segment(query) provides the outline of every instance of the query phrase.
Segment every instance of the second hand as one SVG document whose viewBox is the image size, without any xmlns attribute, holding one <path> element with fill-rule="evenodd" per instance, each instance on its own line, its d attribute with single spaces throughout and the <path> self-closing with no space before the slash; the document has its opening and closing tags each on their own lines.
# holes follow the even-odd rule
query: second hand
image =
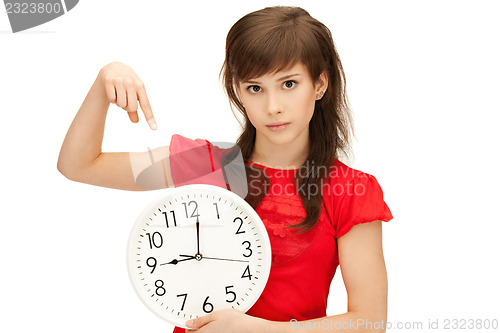
<svg viewBox="0 0 500 333">
<path fill-rule="evenodd" d="M 247 260 L 240 260 L 234 259 L 218 258 L 202 256 L 202 259 L 206 259 L 219 260 L 229 261 L 244 262 L 250 262 Z M 179 255 L 182 257 L 193 257 L 190 255 Z"/>
</svg>

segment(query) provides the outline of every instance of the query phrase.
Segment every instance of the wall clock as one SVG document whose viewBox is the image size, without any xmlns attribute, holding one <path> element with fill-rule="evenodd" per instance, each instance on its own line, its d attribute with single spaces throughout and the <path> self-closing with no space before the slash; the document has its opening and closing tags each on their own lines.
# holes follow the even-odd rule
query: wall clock
<svg viewBox="0 0 500 333">
<path fill-rule="evenodd" d="M 267 282 L 271 265 L 271 246 L 265 226 L 256 212 L 243 198 L 232 192 L 218 186 L 203 184 L 191 184 L 176 188 L 166 189 L 167 193 L 150 203 L 137 218 L 129 237 L 127 252 L 127 262 L 129 277 L 138 296 L 151 311 L 171 324 L 184 328 L 186 321 L 221 309 L 232 308 L 245 312 L 257 301 Z"/>
</svg>

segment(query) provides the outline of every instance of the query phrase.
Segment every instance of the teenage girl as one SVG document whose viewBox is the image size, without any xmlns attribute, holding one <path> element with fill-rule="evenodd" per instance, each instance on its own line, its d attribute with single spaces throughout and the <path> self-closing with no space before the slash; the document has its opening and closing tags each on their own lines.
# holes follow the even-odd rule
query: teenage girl
<svg viewBox="0 0 500 333">
<path fill-rule="evenodd" d="M 348 155 L 350 148 L 351 121 L 345 89 L 345 74 L 328 28 L 299 7 L 267 7 L 248 14 L 236 22 L 227 35 L 225 60 L 221 71 L 224 87 L 231 103 L 244 117 L 243 131 L 236 142 L 241 151 L 247 170 L 248 181 L 260 180 L 251 186 L 245 199 L 254 207 L 266 226 L 270 239 L 273 254 L 271 272 L 265 289 L 253 307 L 245 313 L 234 310 L 215 311 L 186 324 L 201 332 L 293 332 L 300 328 L 308 328 L 308 332 L 385 332 L 388 285 L 382 246 L 382 221 L 392 220 L 392 214 L 384 201 L 381 188 L 374 176 L 349 167 L 337 158 L 342 154 Z M 129 190 L 147 190 L 137 183 L 137 175 L 150 164 L 151 159 L 165 161 L 165 187 L 176 186 L 172 174 L 185 172 L 169 162 L 168 157 L 196 146 L 211 145 L 209 141 L 173 135 L 170 145 L 142 153 L 100 152 L 108 106 L 113 103 L 126 110 L 131 121 L 137 124 L 139 104 L 151 129 L 156 130 L 157 126 L 143 83 L 135 72 L 124 63 L 113 62 L 102 68 L 69 129 L 62 146 L 57 169 L 70 180 L 106 187 Z M 326 308 L 330 284 L 339 265 L 348 296 L 347 313 L 326 317 Z M 261 176 L 251 178 L 258 170 Z M 200 156 L 199 164 L 207 163 Z M 176 326 L 174 332 L 184 332 Z"/>
</svg>

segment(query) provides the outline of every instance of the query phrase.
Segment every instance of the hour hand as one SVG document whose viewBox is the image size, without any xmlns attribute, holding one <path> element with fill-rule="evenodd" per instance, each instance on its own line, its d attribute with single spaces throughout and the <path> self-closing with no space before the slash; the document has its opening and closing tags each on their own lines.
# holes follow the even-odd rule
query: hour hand
<svg viewBox="0 0 500 333">
<path fill-rule="evenodd" d="M 182 259 L 178 260 L 179 259 L 173 259 L 172 261 L 165 263 L 160 264 L 160 265 L 164 265 L 169 264 L 177 265 L 177 263 L 184 261 L 195 259 L 195 256 L 181 255 L 179 256 L 183 257 L 187 257 L 186 259 Z"/>
</svg>

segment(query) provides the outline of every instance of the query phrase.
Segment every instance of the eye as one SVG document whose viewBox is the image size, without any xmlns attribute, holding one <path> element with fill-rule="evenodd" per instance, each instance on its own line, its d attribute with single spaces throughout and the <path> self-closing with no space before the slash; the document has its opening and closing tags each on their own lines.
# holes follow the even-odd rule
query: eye
<svg viewBox="0 0 500 333">
<path fill-rule="evenodd" d="M 284 82 L 284 86 L 288 89 L 290 89 L 294 87 L 297 83 L 297 82 L 293 80 L 289 80 Z"/>
<path fill-rule="evenodd" d="M 247 89 L 250 93 L 255 93 L 259 92 L 261 88 L 259 86 L 255 85 L 250 85 L 252 86 L 248 86 Z M 257 89 L 259 90 L 256 90 Z"/>
</svg>

